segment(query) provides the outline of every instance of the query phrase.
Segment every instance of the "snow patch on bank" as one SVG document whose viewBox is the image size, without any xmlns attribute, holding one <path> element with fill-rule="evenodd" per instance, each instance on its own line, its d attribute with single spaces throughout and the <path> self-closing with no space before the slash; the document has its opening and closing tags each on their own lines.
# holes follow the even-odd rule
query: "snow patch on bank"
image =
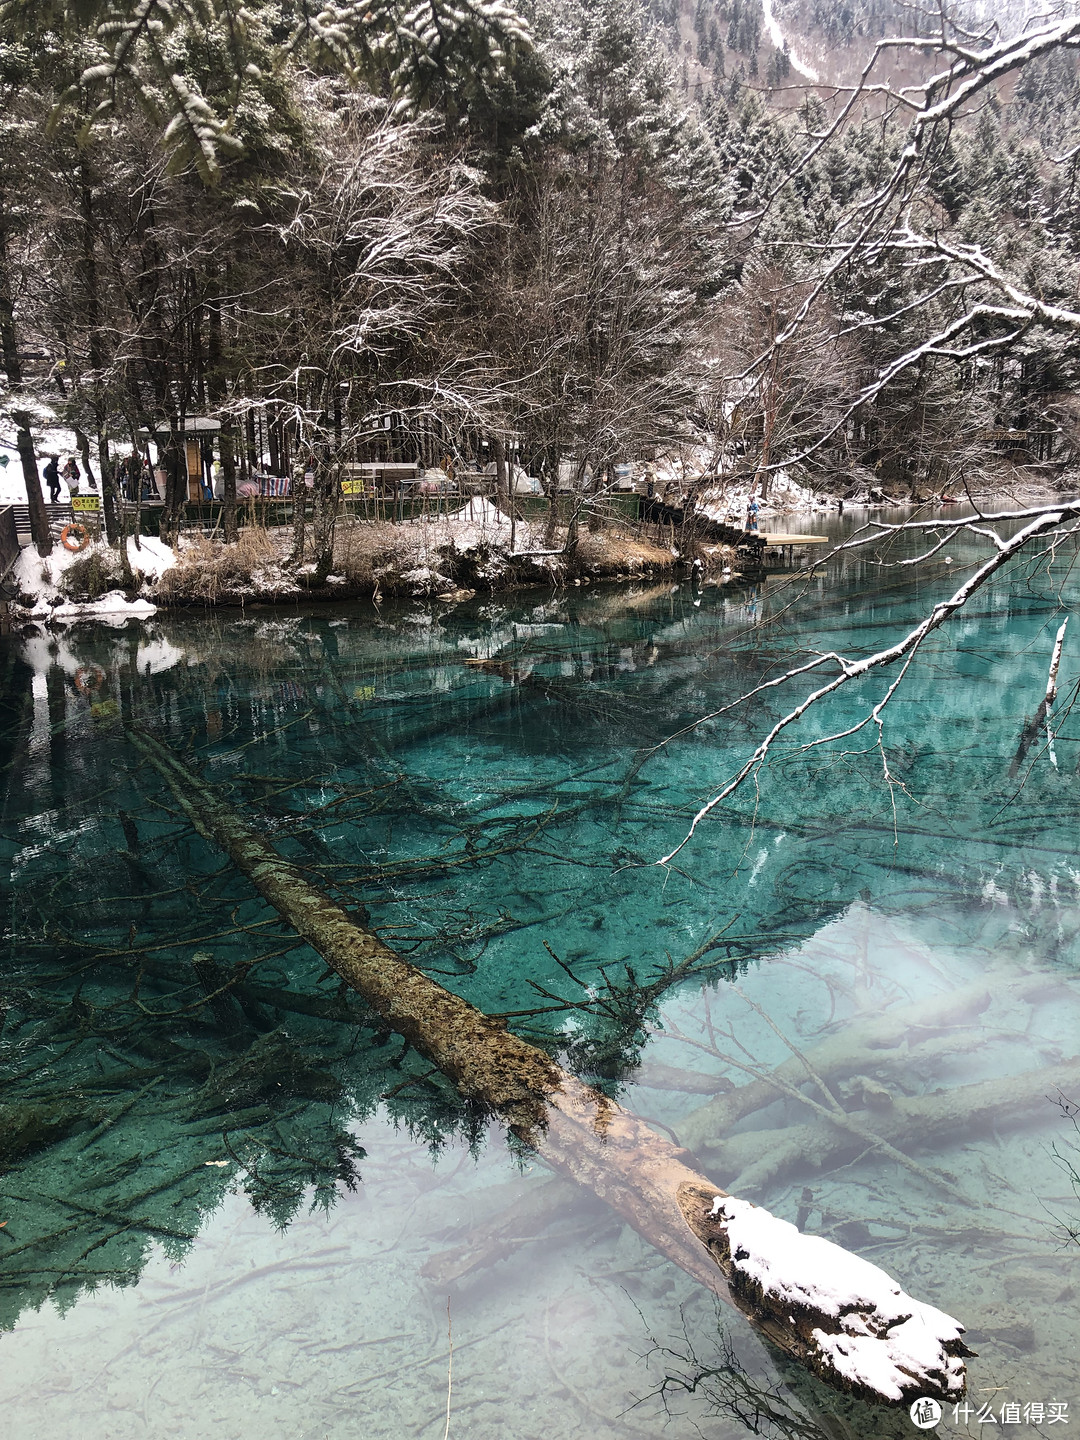
<svg viewBox="0 0 1080 1440">
<path fill-rule="evenodd" d="M 129 537 L 126 542 L 129 563 L 132 569 L 141 573 L 144 577 L 156 579 L 177 563 L 177 555 L 170 545 L 154 536 L 140 536 L 138 549 L 134 537 Z"/>
<path fill-rule="evenodd" d="M 23 610 L 24 618 L 56 620 L 95 619 L 118 620 L 122 623 L 131 618 L 145 618 L 156 614 L 157 608 L 153 603 L 142 599 L 129 600 L 122 591 L 109 591 L 93 602 L 66 602 L 51 604 L 39 599 L 32 608 Z"/>
<path fill-rule="evenodd" d="M 486 497 L 473 497 L 461 508 L 435 523 L 440 543 L 449 544 L 459 552 L 476 549 L 485 544 L 494 549 L 509 548 L 512 530 L 511 519 Z"/>
<path fill-rule="evenodd" d="M 703 492 L 699 506 L 709 518 L 724 523 L 745 525 L 751 493 L 758 495 L 759 515 L 761 519 L 793 513 L 819 513 L 835 508 L 824 501 L 818 493 L 800 483 L 785 471 L 781 470 L 772 475 L 766 499 L 759 498 L 757 482 L 753 478 L 731 486 L 713 486 Z"/>
<path fill-rule="evenodd" d="M 736 1198 L 716 1196 L 710 1215 L 725 1224 L 735 1269 L 760 1286 L 765 1295 L 789 1306 L 810 1309 L 837 1319 L 841 1328 L 837 1334 L 815 1329 L 812 1336 L 838 1374 L 892 1401 L 902 1400 L 914 1380 L 931 1380 L 959 1396 L 964 1386 L 963 1360 L 945 1354 L 944 1345 L 960 1340 L 965 1328 L 950 1315 L 909 1297 L 885 1271 L 820 1237 L 810 1236 L 766 1210 Z"/>
<path fill-rule="evenodd" d="M 402 536 L 414 540 L 390 563 L 379 567 L 375 572 L 378 582 L 390 578 L 407 586 L 414 595 L 454 591 L 454 557 L 469 556 L 474 566 L 469 577 L 492 580 L 505 573 L 513 557 L 535 548 L 535 539 L 527 523 L 519 520 L 516 524 L 487 497 L 473 497 L 459 509 L 445 515 L 424 517 L 404 522 L 398 528 Z"/>
<path fill-rule="evenodd" d="M 96 550 L 109 557 L 112 553 L 102 541 L 75 553 L 56 543 L 49 557 L 40 557 L 32 544 L 23 548 L 13 570 L 18 594 L 31 600 L 32 604 L 18 607 L 22 619 L 68 621 L 79 619 L 103 619 L 113 623 L 123 623 L 131 617 L 142 618 L 156 614 L 157 608 L 151 601 L 141 598 L 130 599 L 120 590 L 111 590 L 93 601 L 72 601 L 64 598 L 62 578 L 71 565 L 89 558 Z M 132 537 L 127 540 L 128 555 L 132 568 L 148 579 L 155 579 L 176 562 L 175 552 L 156 537 L 141 537 L 142 550 L 136 550 Z"/>
</svg>

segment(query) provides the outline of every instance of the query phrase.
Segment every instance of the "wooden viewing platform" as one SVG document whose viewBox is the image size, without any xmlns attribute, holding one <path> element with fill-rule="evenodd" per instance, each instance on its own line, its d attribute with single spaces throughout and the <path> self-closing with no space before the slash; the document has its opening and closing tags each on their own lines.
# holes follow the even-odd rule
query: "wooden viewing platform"
<svg viewBox="0 0 1080 1440">
<path fill-rule="evenodd" d="M 829 543 L 828 537 L 817 535 L 784 533 L 786 532 L 747 531 L 745 540 L 741 542 L 747 551 L 757 557 L 758 563 L 764 565 L 767 557 L 774 557 L 774 563 L 793 565 L 795 548 L 825 545 Z"/>
</svg>

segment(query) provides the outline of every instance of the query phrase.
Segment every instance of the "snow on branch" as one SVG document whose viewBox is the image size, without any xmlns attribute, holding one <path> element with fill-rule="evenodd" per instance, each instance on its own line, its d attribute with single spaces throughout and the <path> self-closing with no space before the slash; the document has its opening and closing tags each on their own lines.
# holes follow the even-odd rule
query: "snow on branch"
<svg viewBox="0 0 1080 1440">
<path fill-rule="evenodd" d="M 812 692 L 774 724 L 752 754 L 726 785 L 697 811 L 685 836 L 673 849 L 656 861 L 657 865 L 667 865 L 691 839 L 700 823 L 739 788 L 750 775 L 759 771 L 777 738 L 800 719 L 815 705 L 853 680 L 914 654 L 925 638 L 966 604 L 970 597 L 1031 540 L 1080 515 L 1080 501 L 1074 501 L 1039 514 L 1007 541 L 1001 541 L 995 553 L 987 560 L 947 599 L 938 603 L 920 623 L 898 642 L 858 661 L 851 661 L 836 655 L 842 673 Z M 897 689 L 898 680 L 889 689 L 885 697 L 860 721 L 845 731 L 806 743 L 800 748 L 805 751 L 838 738 L 843 738 L 879 720 L 882 709 Z M 770 688 L 821 664 L 827 657 L 818 657 L 813 664 L 791 670 L 758 689 Z"/>
<path fill-rule="evenodd" d="M 930 356 L 963 361 L 1015 342 L 1029 323 L 1078 328 L 1080 312 L 1049 304 L 1003 274 L 979 247 L 923 237 L 914 230 L 908 214 L 925 190 L 925 170 L 934 140 L 984 91 L 1009 74 L 1057 50 L 1080 47 L 1080 17 L 1037 21 L 1037 29 L 1004 39 L 997 38 L 992 27 L 983 35 L 963 35 L 942 5 L 935 35 L 887 38 L 879 42 L 855 85 L 836 89 L 846 97 L 838 113 L 788 169 L 755 214 L 739 216 L 738 224 L 758 224 L 779 194 L 840 134 L 860 103 L 869 97 L 911 115 L 906 138 L 888 173 L 871 194 L 862 196 L 834 226 L 830 261 L 822 266 L 798 307 L 768 345 L 735 380 L 742 382 L 770 365 L 775 354 L 802 332 L 814 307 L 847 268 L 894 251 L 943 260 L 961 273 L 947 276 L 926 294 L 886 316 L 862 318 L 852 329 L 885 331 L 890 324 L 949 291 L 980 283 L 997 291 L 1008 304 L 996 308 L 987 304 L 985 295 L 947 328 L 882 369 L 830 431 L 801 455 L 786 456 L 767 468 L 777 469 L 805 460 L 835 435 L 859 407 L 874 399 L 902 371 Z M 923 82 L 898 89 L 870 79 L 877 61 L 890 50 L 903 49 L 936 50 L 950 59 L 947 67 Z M 960 335 L 979 321 L 995 317 L 1018 324 L 1006 335 L 955 346 Z"/>
</svg>

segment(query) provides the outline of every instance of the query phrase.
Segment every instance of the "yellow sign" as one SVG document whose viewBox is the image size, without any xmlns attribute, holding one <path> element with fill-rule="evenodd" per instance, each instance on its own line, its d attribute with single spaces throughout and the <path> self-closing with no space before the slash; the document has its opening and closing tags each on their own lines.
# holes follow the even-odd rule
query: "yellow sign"
<svg viewBox="0 0 1080 1440">
<path fill-rule="evenodd" d="M 95 495 L 76 495 L 71 498 L 71 504 L 73 512 L 98 512 L 100 508 L 100 498 Z"/>
<path fill-rule="evenodd" d="M 364 492 L 364 481 L 361 479 L 343 479 L 341 483 L 341 490 L 344 495 L 362 495 Z"/>
</svg>

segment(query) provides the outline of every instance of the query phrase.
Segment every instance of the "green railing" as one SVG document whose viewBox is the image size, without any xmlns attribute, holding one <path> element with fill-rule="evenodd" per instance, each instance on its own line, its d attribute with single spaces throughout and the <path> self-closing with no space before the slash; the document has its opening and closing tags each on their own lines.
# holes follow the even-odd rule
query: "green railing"
<svg viewBox="0 0 1080 1440">
<path fill-rule="evenodd" d="M 390 523 L 421 520 L 435 521 L 461 510 L 475 496 L 459 493 L 432 495 L 363 495 L 342 497 L 340 515 L 359 521 Z M 238 521 L 241 526 L 275 527 L 290 526 L 294 523 L 294 501 L 288 497 L 253 497 L 238 500 Z M 633 522 L 641 516 L 641 497 L 635 494 L 619 494 L 585 502 L 580 519 L 584 521 L 595 509 L 608 518 Z M 223 529 L 223 502 L 216 501 L 186 502 L 181 519 L 182 531 L 214 532 Z M 515 497 L 515 508 L 519 519 L 536 522 L 546 520 L 549 510 L 549 499 L 541 494 Z M 141 509 L 140 527 L 143 534 L 159 534 L 161 506 L 146 506 Z M 571 496 L 560 495 L 560 518 L 565 522 L 571 511 Z M 124 518 L 129 529 L 133 526 L 135 507 L 129 503 L 124 506 Z M 309 499 L 305 505 L 307 520 L 313 519 L 313 503 Z"/>
</svg>

